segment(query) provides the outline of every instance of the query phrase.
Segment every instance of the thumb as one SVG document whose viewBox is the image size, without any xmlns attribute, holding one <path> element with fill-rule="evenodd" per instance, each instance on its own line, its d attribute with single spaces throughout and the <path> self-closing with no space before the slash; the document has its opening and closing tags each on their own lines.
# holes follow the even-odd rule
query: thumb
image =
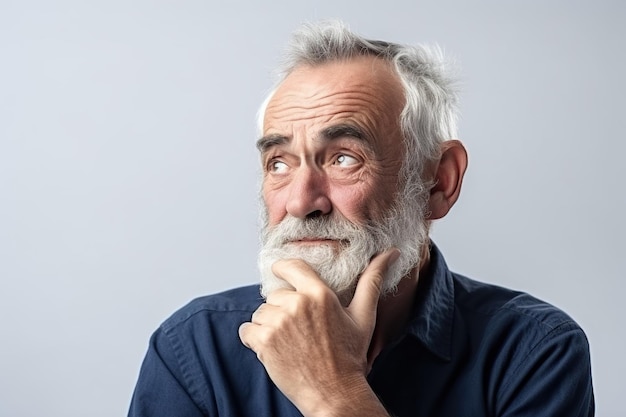
<svg viewBox="0 0 626 417">
<path fill-rule="evenodd" d="M 360 325 L 371 325 L 375 321 L 378 302 L 380 295 L 384 278 L 390 266 L 398 259 L 400 252 L 397 248 L 391 248 L 375 256 L 365 270 L 358 281 L 354 296 L 351 302 L 347 308 L 354 320 Z"/>
</svg>

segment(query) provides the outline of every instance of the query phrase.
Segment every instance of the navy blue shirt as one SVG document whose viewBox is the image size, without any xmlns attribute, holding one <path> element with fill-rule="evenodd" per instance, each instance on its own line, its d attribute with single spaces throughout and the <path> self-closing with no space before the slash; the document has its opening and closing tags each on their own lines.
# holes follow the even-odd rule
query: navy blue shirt
<svg viewBox="0 0 626 417">
<path fill-rule="evenodd" d="M 368 377 L 369 383 L 392 416 L 454 417 L 471 416 L 529 417 L 554 416 L 573 417 L 594 416 L 594 401 L 587 339 L 579 326 L 562 311 L 527 294 L 477 282 L 449 271 L 441 254 L 433 244 L 429 272 L 420 276 L 413 317 L 402 336 L 385 348 L 375 361 Z M 248 286 L 194 300 L 166 320 L 152 336 L 130 407 L 129 417 L 268 416 L 301 416 L 299 412 L 274 385 L 253 351 L 243 346 L 238 336 L 239 325 L 247 321 L 262 302 L 258 286 Z"/>
</svg>

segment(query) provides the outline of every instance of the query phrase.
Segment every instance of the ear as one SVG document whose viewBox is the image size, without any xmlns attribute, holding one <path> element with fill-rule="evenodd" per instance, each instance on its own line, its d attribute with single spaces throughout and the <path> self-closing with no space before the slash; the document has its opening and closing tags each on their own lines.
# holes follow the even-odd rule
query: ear
<svg viewBox="0 0 626 417">
<path fill-rule="evenodd" d="M 433 220 L 441 218 L 446 215 L 457 200 L 460 193 L 463 177 L 467 167 L 468 162 L 468 158 L 466 150 L 462 143 L 457 140 L 451 140 L 441 143 L 441 156 L 436 167 L 434 175 L 434 185 L 431 190 L 429 202 L 429 220 Z"/>
</svg>

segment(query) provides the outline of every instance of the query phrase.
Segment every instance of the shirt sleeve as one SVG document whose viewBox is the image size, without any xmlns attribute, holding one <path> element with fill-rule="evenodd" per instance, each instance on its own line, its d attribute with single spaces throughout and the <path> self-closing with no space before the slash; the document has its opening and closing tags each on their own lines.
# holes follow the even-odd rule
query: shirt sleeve
<svg viewBox="0 0 626 417">
<path fill-rule="evenodd" d="M 582 330 L 573 322 L 569 322 L 555 328 L 539 341 L 519 364 L 508 373 L 508 377 L 503 381 L 500 391 L 499 409 L 497 415 L 503 417 L 589 417 L 594 416 L 594 402 L 589 351 L 587 339 Z"/>
<path fill-rule="evenodd" d="M 205 415 L 191 397 L 185 386 L 184 380 L 176 356 L 169 340 L 160 328 L 151 337 L 149 347 L 141 368 L 139 376 L 131 402 L 128 417 L 135 417 L 200 417 Z"/>
</svg>

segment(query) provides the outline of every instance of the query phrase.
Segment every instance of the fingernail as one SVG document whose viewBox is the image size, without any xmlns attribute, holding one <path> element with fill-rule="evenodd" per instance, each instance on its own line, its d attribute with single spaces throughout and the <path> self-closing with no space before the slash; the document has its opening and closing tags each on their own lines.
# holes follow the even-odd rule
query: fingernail
<svg viewBox="0 0 626 417">
<path fill-rule="evenodd" d="M 401 253 L 399 249 L 395 248 L 394 248 L 390 250 L 394 251 L 393 252 L 390 256 L 389 260 L 388 265 L 392 265 L 399 257 Z"/>
</svg>

